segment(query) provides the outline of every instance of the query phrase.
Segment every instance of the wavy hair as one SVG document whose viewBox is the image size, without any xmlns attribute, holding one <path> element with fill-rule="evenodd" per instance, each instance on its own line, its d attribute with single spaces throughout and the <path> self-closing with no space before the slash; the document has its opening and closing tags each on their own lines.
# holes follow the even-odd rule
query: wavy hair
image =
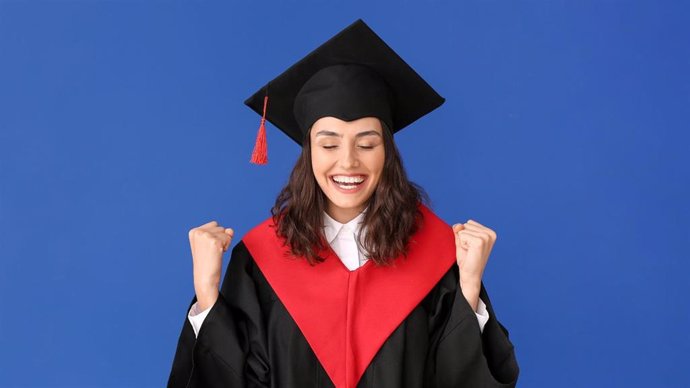
<svg viewBox="0 0 690 388">
<path fill-rule="evenodd" d="M 429 196 L 422 187 L 412 182 L 408 178 L 392 134 L 383 121 L 379 120 L 383 128 L 384 152 L 384 166 L 378 185 L 367 203 L 368 207 L 365 213 L 360 230 L 367 229 L 364 239 L 357 235 L 358 243 L 376 265 L 390 265 L 393 259 L 401 255 L 407 256 L 408 245 L 410 238 L 418 229 L 423 218 L 422 214 L 418 207 L 418 203 L 430 204 Z M 279 194 L 271 211 L 277 235 L 290 247 L 292 255 L 305 258 L 312 266 L 326 259 L 317 253 L 328 246 L 323 231 L 323 213 L 327 208 L 327 198 L 316 181 L 311 164 L 311 145 L 309 132 L 303 141 L 302 152 L 293 168 L 288 181 Z"/>
</svg>

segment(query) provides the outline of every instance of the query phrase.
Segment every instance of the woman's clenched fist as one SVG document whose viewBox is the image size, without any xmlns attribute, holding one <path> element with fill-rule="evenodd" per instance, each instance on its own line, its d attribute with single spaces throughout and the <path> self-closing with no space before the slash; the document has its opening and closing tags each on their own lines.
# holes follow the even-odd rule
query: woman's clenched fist
<svg viewBox="0 0 690 388">
<path fill-rule="evenodd" d="M 462 291 L 472 308 L 476 311 L 480 292 L 483 273 L 488 261 L 490 253 L 497 238 L 496 232 L 489 228 L 473 220 L 468 220 L 468 222 L 453 225 L 453 231 L 455 232 L 456 258 L 460 274 L 460 282 Z"/>
<path fill-rule="evenodd" d="M 193 271 L 194 285 L 198 303 L 199 311 L 204 310 L 213 305 L 216 301 L 218 297 L 220 281 L 222 269 L 222 258 L 223 254 L 230 246 L 234 232 L 231 228 L 225 228 L 221 226 L 214 220 L 198 227 L 194 228 L 189 231 L 189 238 L 193 261 Z"/>
</svg>

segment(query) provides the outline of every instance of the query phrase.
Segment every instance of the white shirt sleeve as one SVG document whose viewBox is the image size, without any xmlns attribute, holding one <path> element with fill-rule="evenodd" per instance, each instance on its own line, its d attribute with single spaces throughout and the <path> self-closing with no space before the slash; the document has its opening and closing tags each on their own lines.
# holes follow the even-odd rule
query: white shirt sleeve
<svg viewBox="0 0 690 388">
<path fill-rule="evenodd" d="M 198 311 L 198 302 L 195 302 L 189 311 L 188 318 L 190 322 L 196 336 L 198 336 L 199 331 L 204 320 L 208 314 L 212 307 L 212 306 L 203 311 Z"/>
<path fill-rule="evenodd" d="M 483 334 L 483 331 L 484 327 L 489 319 L 489 314 L 486 308 L 486 306 L 484 302 L 479 297 L 478 302 L 477 311 L 475 312 L 480 328 L 480 330 Z"/>
</svg>

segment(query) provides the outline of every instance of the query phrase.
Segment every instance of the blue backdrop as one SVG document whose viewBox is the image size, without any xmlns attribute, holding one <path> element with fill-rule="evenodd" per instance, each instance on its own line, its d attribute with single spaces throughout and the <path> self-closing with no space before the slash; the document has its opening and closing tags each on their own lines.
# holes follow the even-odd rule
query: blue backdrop
<svg viewBox="0 0 690 388">
<path fill-rule="evenodd" d="M 358 17 L 363 19 L 448 100 L 443 106 L 395 136 L 410 177 L 430 193 L 434 210 L 450 224 L 475 219 L 499 233 L 484 278 L 499 319 L 508 327 L 521 367 L 520 387 L 682 387 L 690 380 L 689 289 L 690 193 L 688 117 L 690 110 L 690 8 L 681 2 L 643 1 L 402 1 L 394 2 L 309 1 L 34 1 L 0 0 L 0 387 L 163 387 L 193 290 L 188 230 L 213 219 L 236 230 L 235 244 L 250 227 L 265 219 L 300 150 L 271 124 L 268 128 L 270 164 L 262 168 L 248 163 L 260 117 L 242 104 L 247 96 Z"/>
</svg>

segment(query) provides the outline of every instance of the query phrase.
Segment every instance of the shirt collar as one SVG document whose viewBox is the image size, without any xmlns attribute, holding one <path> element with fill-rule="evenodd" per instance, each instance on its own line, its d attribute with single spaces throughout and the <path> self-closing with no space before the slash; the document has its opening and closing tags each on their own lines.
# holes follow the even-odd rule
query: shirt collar
<svg viewBox="0 0 690 388">
<path fill-rule="evenodd" d="M 337 221 L 328 215 L 325 211 L 323 212 L 324 228 L 324 233 L 327 240 L 329 244 L 332 244 L 337 235 L 344 229 L 355 234 L 359 233 L 364 216 L 368 207 L 364 209 L 364 210 L 353 219 L 347 223 L 343 224 Z"/>
</svg>

